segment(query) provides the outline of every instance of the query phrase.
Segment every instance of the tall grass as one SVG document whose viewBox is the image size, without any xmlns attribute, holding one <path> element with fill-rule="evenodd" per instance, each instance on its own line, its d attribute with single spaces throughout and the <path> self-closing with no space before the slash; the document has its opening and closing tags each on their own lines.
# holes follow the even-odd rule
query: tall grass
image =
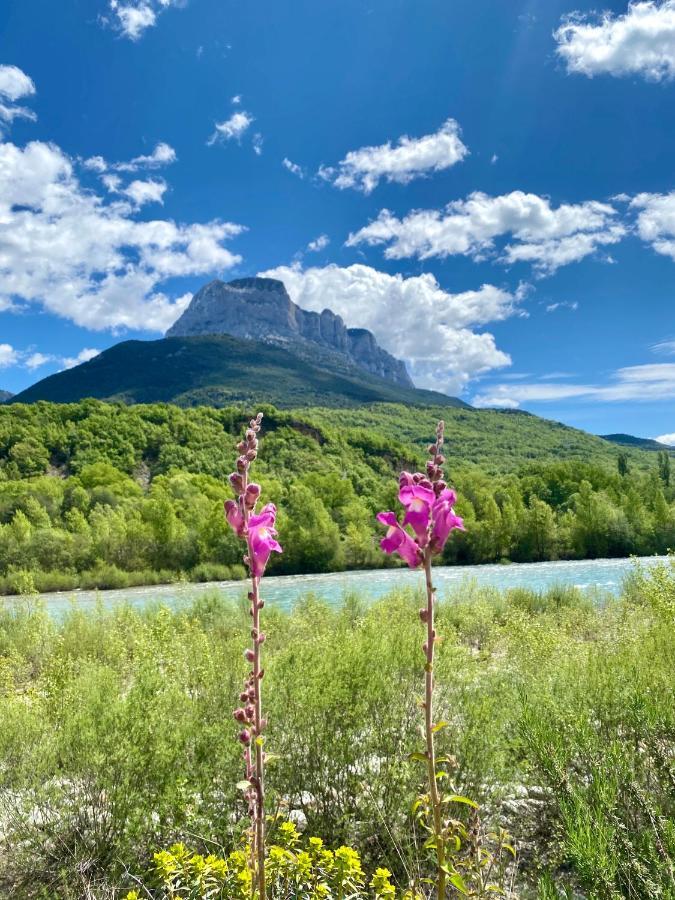
<svg viewBox="0 0 675 900">
<path fill-rule="evenodd" d="M 184 610 L 73 609 L 57 624 L 31 599 L 0 607 L 0 896 L 22 898 L 113 898 L 146 868 L 152 851 L 179 839 L 196 848 L 228 847 L 236 837 L 234 822 L 246 812 L 236 790 L 241 760 L 229 707 L 247 668 L 240 651 L 250 628 L 245 607 L 208 595 Z M 675 579 L 665 568 L 663 574 L 634 576 L 628 598 L 597 606 L 576 590 L 497 592 L 472 588 L 439 604 L 438 715 L 451 719 L 452 727 L 437 733 L 441 753 L 456 758 L 458 789 L 480 802 L 492 824 L 507 826 L 519 843 L 521 894 L 545 898 L 567 889 L 592 897 L 674 897 L 672 862 L 675 854 L 675 620 L 671 613 Z M 419 769 L 407 756 L 417 741 L 419 638 L 416 614 L 420 597 L 400 591 L 369 607 L 352 595 L 336 610 L 309 596 L 290 614 L 266 608 L 269 739 L 277 754 L 269 803 L 335 845 L 346 841 L 401 876 L 413 869 L 420 852 L 409 809 L 419 789 Z"/>
</svg>

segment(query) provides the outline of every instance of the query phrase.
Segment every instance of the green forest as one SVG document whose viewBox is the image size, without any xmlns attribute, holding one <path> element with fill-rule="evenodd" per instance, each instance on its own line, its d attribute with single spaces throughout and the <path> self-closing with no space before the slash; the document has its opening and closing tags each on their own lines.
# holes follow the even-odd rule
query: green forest
<svg viewBox="0 0 675 900">
<path fill-rule="evenodd" d="M 322 572 L 393 564 L 378 550 L 376 511 L 394 507 L 399 469 L 423 466 L 425 447 L 439 416 L 446 419 L 448 470 L 459 495 L 456 511 L 465 518 L 468 530 L 449 543 L 442 562 L 463 564 L 663 554 L 675 545 L 675 478 L 668 453 L 619 446 L 565 426 L 519 412 L 375 404 L 353 409 L 308 408 L 282 411 L 266 406 L 258 473 L 265 495 L 278 506 L 280 539 L 287 551 L 270 564 L 270 574 Z M 202 581 L 244 577 L 240 547 L 223 518 L 222 503 L 231 493 L 226 479 L 231 467 L 232 445 L 250 409 L 180 408 L 166 404 L 129 406 L 87 400 L 72 404 L 13 404 L 0 406 L 0 591 L 10 593 L 89 587 L 121 587 L 186 579 Z"/>
</svg>

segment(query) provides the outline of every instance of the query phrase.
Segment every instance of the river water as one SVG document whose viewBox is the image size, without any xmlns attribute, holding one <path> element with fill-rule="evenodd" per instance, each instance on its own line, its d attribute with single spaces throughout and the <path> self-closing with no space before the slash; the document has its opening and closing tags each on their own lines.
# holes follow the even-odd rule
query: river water
<svg viewBox="0 0 675 900">
<path fill-rule="evenodd" d="M 474 566 L 436 567 L 434 578 L 440 597 L 453 593 L 469 583 L 501 589 L 524 587 L 541 591 L 555 585 L 565 585 L 594 590 L 602 594 L 618 595 L 623 579 L 635 565 L 634 559 L 601 559 L 593 560 Z M 349 592 L 373 600 L 397 588 L 422 588 L 421 572 L 404 569 L 388 569 L 313 575 L 267 577 L 263 584 L 263 594 L 267 603 L 288 609 L 301 597 L 312 593 L 333 605 L 339 605 Z M 51 615 L 59 619 L 74 605 L 81 609 L 99 603 L 110 609 L 119 603 L 128 603 L 138 608 L 159 602 L 173 608 L 184 606 L 199 596 L 216 593 L 233 598 L 240 598 L 247 590 L 246 583 L 240 581 L 197 584 L 176 584 L 103 591 L 77 591 L 41 594 L 40 599 Z M 640 560 L 643 565 L 648 566 L 667 558 L 651 557 Z M 22 598 L 5 597 L 4 603 L 16 602 Z"/>
</svg>

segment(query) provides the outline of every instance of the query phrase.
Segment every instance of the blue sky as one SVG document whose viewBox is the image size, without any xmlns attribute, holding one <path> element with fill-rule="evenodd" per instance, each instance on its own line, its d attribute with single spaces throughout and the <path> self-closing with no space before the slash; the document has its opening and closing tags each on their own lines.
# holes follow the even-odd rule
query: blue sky
<svg viewBox="0 0 675 900">
<path fill-rule="evenodd" d="M 0 10 L 0 387 L 13 391 L 127 337 L 154 339 L 180 314 L 193 290 L 215 275 L 227 279 L 265 272 L 283 278 L 294 300 L 307 308 L 331 307 L 351 325 L 370 327 L 384 346 L 407 361 L 417 384 L 449 391 L 479 405 L 516 406 L 596 432 L 624 431 L 651 437 L 675 434 L 675 186 L 671 175 L 675 146 L 675 2 L 609 2 L 603 18 L 592 13 L 593 4 L 571 0 L 355 0 L 245 4 L 219 0 L 5 0 Z"/>
</svg>

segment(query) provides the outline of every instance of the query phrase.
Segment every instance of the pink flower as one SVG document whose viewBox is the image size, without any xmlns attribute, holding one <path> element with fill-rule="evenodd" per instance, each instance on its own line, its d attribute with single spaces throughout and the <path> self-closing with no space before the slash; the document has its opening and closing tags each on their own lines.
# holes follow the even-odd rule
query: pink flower
<svg viewBox="0 0 675 900">
<path fill-rule="evenodd" d="M 276 514 L 276 507 L 270 502 L 261 510 L 260 514 L 250 516 L 248 524 L 248 532 L 250 548 L 250 568 L 254 577 L 260 578 L 263 574 L 272 551 L 282 553 L 282 548 L 276 540 L 277 532 L 275 528 Z"/>
<path fill-rule="evenodd" d="M 453 508 L 456 501 L 456 493 L 450 489 L 444 489 L 435 502 L 432 509 L 432 516 L 433 524 L 431 538 L 432 549 L 437 553 L 441 552 L 452 530 L 465 530 L 462 518 L 456 515 Z"/>
<path fill-rule="evenodd" d="M 419 476 L 419 480 L 405 471 L 401 477 L 401 485 L 399 493 L 399 500 L 406 509 L 403 525 L 410 525 L 415 533 L 418 545 L 423 548 L 428 543 L 428 531 L 431 515 L 431 511 L 435 498 L 434 490 L 429 482 Z"/>
<path fill-rule="evenodd" d="M 229 499 L 224 502 L 226 519 L 232 528 L 239 537 L 244 536 L 244 529 L 245 525 L 244 518 L 238 503 L 233 500 Z"/>
<path fill-rule="evenodd" d="M 382 512 L 377 515 L 378 521 L 388 526 L 387 533 L 380 543 L 382 549 L 386 554 L 398 553 L 411 569 L 419 566 L 422 560 L 418 545 L 414 539 L 402 528 L 393 512 Z"/>
</svg>

